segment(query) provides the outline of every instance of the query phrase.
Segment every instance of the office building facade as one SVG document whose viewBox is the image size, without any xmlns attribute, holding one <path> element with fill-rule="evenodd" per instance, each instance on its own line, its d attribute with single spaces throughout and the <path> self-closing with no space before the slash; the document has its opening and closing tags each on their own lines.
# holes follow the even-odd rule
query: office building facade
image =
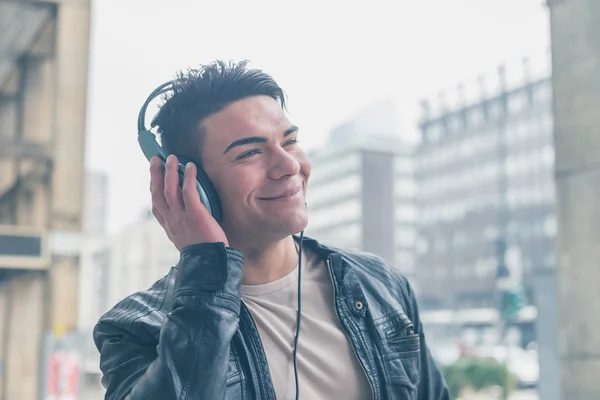
<svg viewBox="0 0 600 400">
<path fill-rule="evenodd" d="M 534 79 L 525 63 L 522 79 L 515 84 L 507 85 L 504 67 L 498 70 L 498 90 L 487 92 L 482 80 L 478 99 L 472 102 L 458 101 L 451 107 L 442 97 L 435 107 L 425 102 L 420 126 L 422 141 L 417 152 L 417 200 L 419 211 L 418 238 L 416 245 L 416 262 L 422 308 L 426 310 L 454 310 L 477 309 L 491 311 L 489 322 L 497 319 L 499 274 L 506 275 L 499 267 L 506 264 L 511 280 L 522 283 L 527 293 L 527 304 L 535 307 L 534 277 L 537 271 L 556 268 L 556 256 L 554 243 L 557 229 L 555 203 L 552 93 L 549 73 Z"/>
<path fill-rule="evenodd" d="M 350 121 L 333 130 L 327 145 L 309 155 L 313 165 L 307 198 L 309 213 L 309 224 L 305 233 L 331 245 L 374 253 L 397 266 L 407 275 L 412 275 L 414 268 L 414 247 L 416 236 L 415 224 L 417 216 L 415 201 L 416 186 L 413 177 L 413 149 L 398 138 L 398 131 L 390 124 L 381 125 L 381 108 L 377 107 L 365 111 L 354 121 Z M 380 123 L 369 124 L 369 114 Z"/>
</svg>

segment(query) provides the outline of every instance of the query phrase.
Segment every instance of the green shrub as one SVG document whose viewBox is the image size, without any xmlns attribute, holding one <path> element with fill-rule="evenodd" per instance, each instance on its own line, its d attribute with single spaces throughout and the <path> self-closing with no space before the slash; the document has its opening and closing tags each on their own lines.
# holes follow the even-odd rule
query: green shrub
<svg viewBox="0 0 600 400">
<path fill-rule="evenodd" d="M 502 388 L 503 398 L 506 399 L 517 383 L 504 364 L 502 364 L 491 358 L 469 357 L 463 357 L 453 364 L 443 368 L 443 373 L 453 397 L 458 398 L 464 389 L 469 388 L 475 391 L 481 391 L 496 386 Z"/>
</svg>

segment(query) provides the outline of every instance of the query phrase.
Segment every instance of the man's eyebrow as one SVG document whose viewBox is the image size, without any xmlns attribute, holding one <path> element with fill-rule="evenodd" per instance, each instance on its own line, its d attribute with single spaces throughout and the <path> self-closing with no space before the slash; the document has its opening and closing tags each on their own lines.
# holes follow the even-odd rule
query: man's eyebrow
<svg viewBox="0 0 600 400">
<path fill-rule="evenodd" d="M 291 134 L 298 131 L 299 130 L 298 126 L 294 125 L 285 131 L 283 136 L 286 137 Z"/>
<path fill-rule="evenodd" d="M 254 136 L 250 136 L 252 137 L 247 137 L 236 140 L 229 145 L 224 152 L 225 154 L 235 147 L 241 146 L 254 143 L 266 143 L 267 141 L 266 137 Z M 300 129 L 295 125 L 284 131 L 283 136 L 286 137 L 293 133 L 298 131 Z"/>
<path fill-rule="evenodd" d="M 224 153 L 225 154 L 233 148 L 240 146 L 241 146 L 254 143 L 266 143 L 267 141 L 268 140 L 264 137 L 254 136 L 250 137 L 247 137 L 236 140 L 229 145 L 226 149 Z"/>
</svg>

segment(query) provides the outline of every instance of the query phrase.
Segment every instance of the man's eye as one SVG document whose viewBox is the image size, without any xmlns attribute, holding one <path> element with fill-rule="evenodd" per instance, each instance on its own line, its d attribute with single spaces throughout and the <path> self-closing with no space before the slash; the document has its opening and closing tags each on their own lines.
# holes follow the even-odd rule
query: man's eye
<svg viewBox="0 0 600 400">
<path fill-rule="evenodd" d="M 284 145 L 285 146 L 290 145 L 294 145 L 298 143 L 299 141 L 296 139 L 291 139 L 287 141 L 286 141 Z"/>
<path fill-rule="evenodd" d="M 243 153 L 236 158 L 239 159 L 248 158 L 256 154 L 259 154 L 261 150 L 257 149 L 253 149 Z"/>
</svg>

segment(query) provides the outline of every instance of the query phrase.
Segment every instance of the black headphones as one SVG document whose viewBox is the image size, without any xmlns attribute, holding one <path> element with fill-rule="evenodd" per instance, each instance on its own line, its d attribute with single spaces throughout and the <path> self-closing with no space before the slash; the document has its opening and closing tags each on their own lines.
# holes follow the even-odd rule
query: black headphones
<svg viewBox="0 0 600 400">
<path fill-rule="evenodd" d="M 138 141 L 143 152 L 146 158 L 150 161 L 152 157 L 157 156 L 165 163 L 168 155 L 158 142 L 155 135 L 151 130 L 157 125 L 157 120 L 158 114 L 153 118 L 150 128 L 146 129 L 145 125 L 146 111 L 149 104 L 152 100 L 164 93 L 173 90 L 174 80 L 163 84 L 154 90 L 147 99 L 140 110 L 138 118 Z M 213 185 L 204 171 L 198 164 L 194 163 L 197 168 L 197 180 L 196 184 L 200 197 L 201 201 L 218 223 L 222 220 L 222 210 L 218 195 Z M 178 162 L 179 181 L 181 186 L 183 182 L 184 173 L 186 164 L 193 161 L 181 156 L 177 156 Z"/>
<path fill-rule="evenodd" d="M 157 141 L 154 133 L 150 130 L 156 126 L 158 114 L 153 119 L 151 123 L 150 129 L 146 129 L 145 124 L 146 111 L 149 104 L 152 100 L 164 93 L 173 89 L 174 81 L 169 81 L 156 88 L 149 96 L 141 108 L 138 118 L 138 141 L 145 156 L 149 161 L 155 156 L 159 157 L 162 161 L 164 165 L 168 156 L 166 152 Z M 197 170 L 197 180 L 196 185 L 202 202 L 214 218 L 219 222 L 222 220 L 222 210 L 218 195 L 214 187 L 201 167 L 195 163 Z M 297 321 L 293 351 L 293 359 L 296 393 L 296 399 L 299 400 L 299 385 L 297 361 L 297 352 L 301 321 L 301 286 L 302 254 L 304 231 L 302 231 L 299 238 L 298 255 L 298 298 Z M 180 187 L 183 183 L 184 171 L 187 163 L 193 161 L 181 156 L 177 156 L 178 160 L 178 168 Z"/>
</svg>

